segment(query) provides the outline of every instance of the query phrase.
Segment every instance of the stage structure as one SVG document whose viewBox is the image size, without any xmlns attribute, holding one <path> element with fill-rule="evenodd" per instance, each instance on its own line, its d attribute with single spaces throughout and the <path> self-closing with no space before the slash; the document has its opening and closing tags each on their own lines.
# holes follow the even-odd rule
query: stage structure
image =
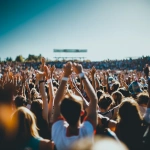
<svg viewBox="0 0 150 150">
<path fill-rule="evenodd" d="M 53 52 L 55 53 L 55 57 L 54 58 L 58 60 L 78 60 L 83 61 L 86 57 L 87 49 L 54 49 Z"/>
</svg>

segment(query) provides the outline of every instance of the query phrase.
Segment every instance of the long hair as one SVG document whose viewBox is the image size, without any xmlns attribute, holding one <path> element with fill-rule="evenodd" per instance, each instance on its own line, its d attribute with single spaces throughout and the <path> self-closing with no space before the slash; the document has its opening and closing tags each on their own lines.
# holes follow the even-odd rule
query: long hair
<svg viewBox="0 0 150 150">
<path fill-rule="evenodd" d="M 124 97 L 121 92 L 117 91 L 113 92 L 111 95 L 113 98 L 115 102 L 115 104 L 116 106 L 120 104 L 122 101 L 122 100 Z"/>
<path fill-rule="evenodd" d="M 120 103 L 119 114 L 118 125 L 116 131 L 117 135 L 121 141 L 123 141 L 129 148 L 130 149 L 142 149 L 142 144 L 143 128 L 144 130 L 142 123 L 143 125 L 143 119 L 140 113 L 139 106 L 138 108 L 138 104 L 134 99 L 130 98 L 125 99 L 127 100 L 123 100 L 121 104 Z"/>
<path fill-rule="evenodd" d="M 41 117 L 42 116 L 43 102 L 41 99 L 36 99 L 35 101 L 34 99 L 31 105 L 31 110 L 34 114 L 36 117 Z"/>
<path fill-rule="evenodd" d="M 101 94 L 103 95 L 99 98 L 98 103 L 98 104 L 101 109 L 105 109 L 107 112 L 108 108 L 110 108 L 108 109 L 112 108 L 113 104 L 114 106 L 114 101 L 112 97 L 108 94 Z"/>
<path fill-rule="evenodd" d="M 36 99 L 35 101 L 34 99 L 31 105 L 31 110 L 34 114 L 36 117 L 36 121 L 38 129 L 39 128 L 38 132 L 41 137 L 48 139 L 50 134 L 49 127 L 47 122 L 43 117 L 42 113 L 43 109 L 43 101 L 40 99 Z"/>
<path fill-rule="evenodd" d="M 123 100 L 121 104 L 120 103 L 119 111 L 118 115 L 119 115 L 118 121 L 121 123 L 128 124 L 132 125 L 132 124 L 136 125 L 134 124 L 139 124 L 143 119 L 140 113 L 139 107 L 137 102 L 133 99 L 132 98 L 128 98 L 124 100 Z"/>
<path fill-rule="evenodd" d="M 31 137 L 39 137 L 38 130 L 36 123 L 36 118 L 35 116 L 31 111 L 24 107 L 21 107 L 17 109 L 12 116 L 12 121 L 16 122 L 16 141 L 17 139 L 25 142 Z"/>
<path fill-rule="evenodd" d="M 38 98 L 39 96 L 39 94 L 35 88 L 32 88 L 30 92 L 31 96 L 31 101 L 32 101 Z"/>
</svg>

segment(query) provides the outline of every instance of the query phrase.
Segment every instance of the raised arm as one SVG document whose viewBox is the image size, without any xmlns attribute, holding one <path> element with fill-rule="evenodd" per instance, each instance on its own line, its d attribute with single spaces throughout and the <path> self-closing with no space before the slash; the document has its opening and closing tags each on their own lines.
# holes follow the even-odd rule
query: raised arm
<svg viewBox="0 0 150 150">
<path fill-rule="evenodd" d="M 60 118 L 60 103 L 63 98 L 65 90 L 66 82 L 67 84 L 68 79 L 72 72 L 71 70 L 72 64 L 73 63 L 69 62 L 68 63 L 64 65 L 63 69 L 64 71 L 64 75 L 61 82 L 56 94 L 55 98 L 54 99 L 54 110 L 53 119 L 54 121 L 58 119 L 59 116 Z"/>
<path fill-rule="evenodd" d="M 51 74 L 51 78 L 53 78 L 53 73 L 56 69 L 55 65 L 54 65 L 50 68 Z"/>
<path fill-rule="evenodd" d="M 97 104 L 98 102 L 96 94 L 94 89 L 88 79 L 85 75 L 83 71 L 83 69 L 82 65 L 74 63 L 73 65 L 73 69 L 76 74 L 79 74 L 79 76 L 83 83 L 85 88 L 85 90 L 90 100 L 90 101 L 87 113 L 87 118 L 91 120 L 94 126 L 98 125 L 97 124 Z"/>
<path fill-rule="evenodd" d="M 93 66 L 91 70 L 90 71 L 92 78 L 92 85 L 95 91 L 96 88 L 95 85 L 95 76 L 96 70 L 94 66 Z"/>
<path fill-rule="evenodd" d="M 101 85 L 99 80 L 97 76 L 95 79 L 96 83 L 96 90 L 99 90 L 100 89 L 100 85 Z"/>
<path fill-rule="evenodd" d="M 43 107 L 42 114 L 44 119 L 48 122 L 48 100 L 45 92 L 45 88 L 44 75 L 46 75 L 42 72 L 37 72 L 36 77 L 39 82 L 39 86 L 40 92 L 42 99 L 43 103 Z"/>
<path fill-rule="evenodd" d="M 54 91 L 51 77 L 50 67 L 48 68 L 49 67 L 45 68 L 45 73 L 47 80 L 48 85 L 49 89 L 48 87 L 48 93 L 50 97 L 50 100 L 48 104 L 48 120 L 50 123 L 52 116 L 53 107 L 54 97 Z"/>
</svg>

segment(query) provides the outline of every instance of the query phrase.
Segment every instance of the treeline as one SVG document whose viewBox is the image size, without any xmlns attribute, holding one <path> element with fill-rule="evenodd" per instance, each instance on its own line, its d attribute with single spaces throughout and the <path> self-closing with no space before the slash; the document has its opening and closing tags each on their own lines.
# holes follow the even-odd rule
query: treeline
<svg viewBox="0 0 150 150">
<path fill-rule="evenodd" d="M 7 62 L 40 62 L 42 57 L 44 56 L 40 55 L 42 54 L 36 55 L 29 54 L 27 58 L 25 58 L 21 55 L 16 56 L 15 60 L 14 60 L 10 57 L 8 57 L 4 60 Z M 68 61 L 70 60 L 63 60 L 65 59 L 61 60 L 56 60 L 58 59 L 52 61 L 57 61 L 56 62 L 58 61 L 63 62 Z M 91 62 L 91 60 L 87 59 L 88 60 L 83 60 L 86 62 Z M 51 61 L 50 59 L 46 58 L 47 63 L 48 62 Z M 82 60 L 76 60 L 78 59 L 74 60 L 74 61 L 79 62 Z M 71 59 L 70 61 L 72 61 Z"/>
<path fill-rule="evenodd" d="M 14 60 L 10 57 L 8 57 L 4 60 L 10 62 L 16 61 L 14 62 L 40 62 L 41 60 L 42 55 L 41 54 L 37 55 L 35 55 L 29 54 L 27 58 L 25 58 L 21 55 L 16 56 L 15 60 Z"/>
</svg>

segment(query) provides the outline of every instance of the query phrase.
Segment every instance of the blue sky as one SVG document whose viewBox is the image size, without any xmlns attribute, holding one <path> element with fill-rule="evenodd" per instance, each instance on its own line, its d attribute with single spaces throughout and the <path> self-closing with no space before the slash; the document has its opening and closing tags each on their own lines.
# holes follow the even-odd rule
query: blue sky
<svg viewBox="0 0 150 150">
<path fill-rule="evenodd" d="M 50 59 L 56 56 L 71 56 L 68 54 L 54 54 L 52 49 L 88 49 L 88 54 L 74 54 L 74 56 L 83 56 L 90 60 L 119 59 L 130 57 L 136 57 L 150 55 L 149 51 L 150 49 L 150 0 L 42 0 L 13 0 L 15 1 L 7 0 L 0 0 L 0 56 L 3 61 L 7 56 L 15 59 L 16 56 L 22 54 L 25 58 L 29 54 L 42 55 Z"/>
</svg>

